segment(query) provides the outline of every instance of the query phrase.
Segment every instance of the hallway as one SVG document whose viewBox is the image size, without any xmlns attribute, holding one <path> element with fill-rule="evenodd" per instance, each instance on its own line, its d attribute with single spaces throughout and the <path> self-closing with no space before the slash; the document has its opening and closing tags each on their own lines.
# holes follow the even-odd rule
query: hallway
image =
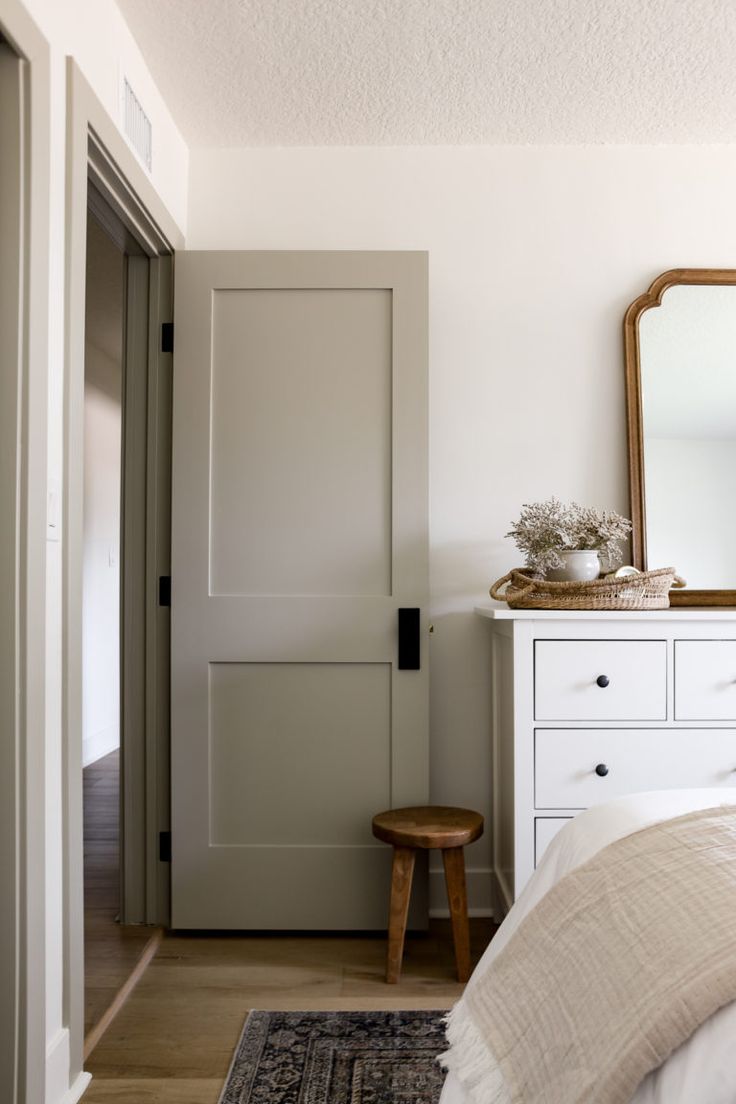
<svg viewBox="0 0 736 1104">
<path fill-rule="evenodd" d="M 85 951 L 85 1038 L 100 1020 L 129 976 L 154 931 L 148 927 L 134 926 L 122 927 L 118 922 L 120 903 L 119 834 L 120 754 L 118 749 L 83 770 Z"/>
</svg>

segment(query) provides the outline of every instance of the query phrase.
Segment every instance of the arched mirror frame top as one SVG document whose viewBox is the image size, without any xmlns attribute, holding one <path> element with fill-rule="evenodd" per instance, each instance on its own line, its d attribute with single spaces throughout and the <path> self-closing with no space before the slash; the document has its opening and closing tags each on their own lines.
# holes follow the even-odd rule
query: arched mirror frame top
<svg viewBox="0 0 736 1104">
<path fill-rule="evenodd" d="M 663 273 L 654 280 L 647 291 L 634 300 L 626 312 L 624 320 L 624 337 L 630 500 L 630 509 L 632 524 L 632 564 L 642 570 L 647 568 L 646 494 L 644 471 L 644 446 L 639 327 L 640 318 L 647 311 L 661 306 L 664 294 L 670 288 L 677 285 L 725 285 L 736 286 L 736 269 L 672 269 Z M 687 589 L 670 592 L 670 601 L 673 606 L 736 606 L 736 589 Z"/>
</svg>

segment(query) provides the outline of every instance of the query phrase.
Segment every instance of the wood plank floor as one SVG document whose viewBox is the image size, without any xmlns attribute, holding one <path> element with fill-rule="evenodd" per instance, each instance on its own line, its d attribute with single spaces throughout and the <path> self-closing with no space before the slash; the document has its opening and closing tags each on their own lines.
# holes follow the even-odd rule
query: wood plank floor
<svg viewBox="0 0 736 1104">
<path fill-rule="evenodd" d="M 151 935 L 152 929 L 144 927 L 122 927 L 117 921 L 120 906 L 119 885 L 119 754 L 116 750 L 83 770 L 85 959 L 85 1035 L 96 1025 L 130 974 Z"/>
<path fill-rule="evenodd" d="M 446 1009 L 459 997 L 463 987 L 454 981 L 453 953 L 449 921 L 432 921 L 428 935 L 408 935 L 400 984 L 388 987 L 384 981 L 385 939 L 373 936 L 296 936 L 166 935 L 158 953 L 128 1001 L 94 1051 L 87 1065 L 94 1078 L 83 1099 L 85 1104 L 216 1104 L 247 1012 L 250 1008 L 312 1010 Z M 471 947 L 474 964 L 496 929 L 491 921 L 475 920 L 471 922 Z"/>
</svg>

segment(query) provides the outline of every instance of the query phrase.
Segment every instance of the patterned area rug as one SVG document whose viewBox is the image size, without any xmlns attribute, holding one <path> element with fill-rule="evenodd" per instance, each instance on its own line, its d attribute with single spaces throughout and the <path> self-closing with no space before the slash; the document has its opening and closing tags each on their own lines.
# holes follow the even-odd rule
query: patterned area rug
<svg viewBox="0 0 736 1104">
<path fill-rule="evenodd" d="M 281 1012 L 253 1011 L 248 1017 L 219 1104 L 437 1104 L 444 1077 L 436 1058 L 446 1046 L 441 1012 Z"/>
</svg>

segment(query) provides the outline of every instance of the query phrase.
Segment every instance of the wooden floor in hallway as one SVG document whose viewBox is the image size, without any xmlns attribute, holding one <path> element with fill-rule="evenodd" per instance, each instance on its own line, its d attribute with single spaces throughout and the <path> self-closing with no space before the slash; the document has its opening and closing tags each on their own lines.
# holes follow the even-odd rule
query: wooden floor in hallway
<svg viewBox="0 0 736 1104">
<path fill-rule="evenodd" d="M 98 1023 L 133 970 L 151 936 L 152 929 L 138 926 L 123 927 L 118 922 L 120 906 L 119 828 L 120 776 L 120 758 L 117 750 L 83 769 L 84 859 L 85 970 L 85 1036 Z"/>
<path fill-rule="evenodd" d="M 132 995 L 93 1052 L 86 1068 L 94 1075 L 83 1104 L 216 1104 L 246 1016 L 249 1009 L 296 1010 L 448 1009 L 464 988 L 455 981 L 450 921 L 433 920 L 427 935 L 408 935 L 400 984 L 388 987 L 384 981 L 385 940 L 379 936 L 325 935 L 314 936 L 166 935 L 159 951 Z M 477 961 L 496 929 L 491 920 L 472 920 L 471 931 L 473 962 Z"/>
</svg>

